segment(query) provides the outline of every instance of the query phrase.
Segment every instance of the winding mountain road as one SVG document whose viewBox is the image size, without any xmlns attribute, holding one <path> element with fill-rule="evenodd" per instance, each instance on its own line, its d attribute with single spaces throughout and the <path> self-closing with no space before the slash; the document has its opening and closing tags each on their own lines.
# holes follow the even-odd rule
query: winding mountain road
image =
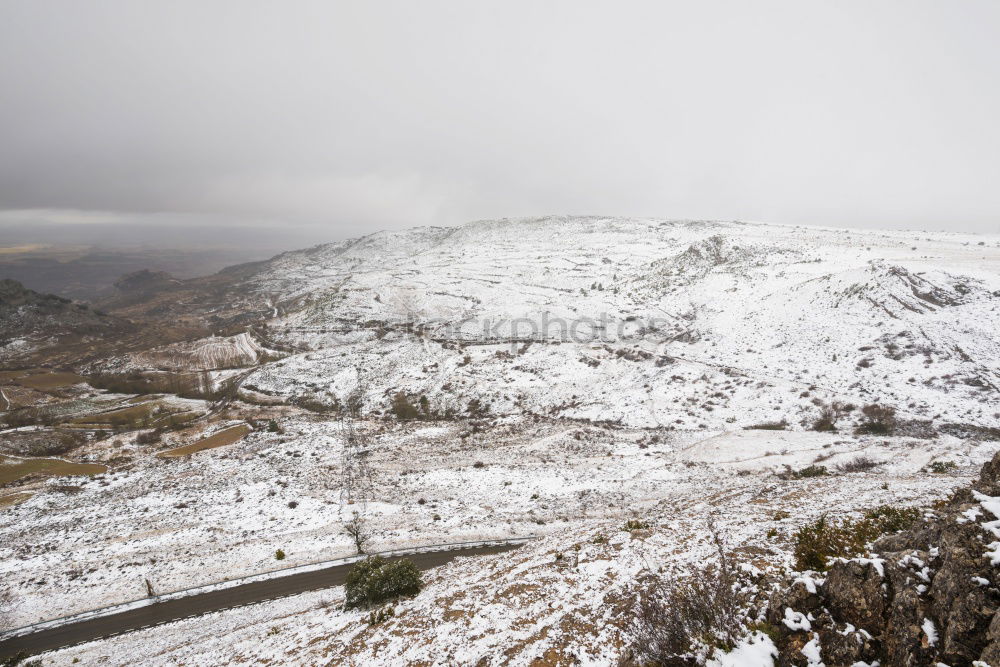
<svg viewBox="0 0 1000 667">
<path fill-rule="evenodd" d="M 124 611 L 82 620 L 0 640 L 0 659 L 22 653 L 32 655 L 122 634 L 191 617 L 341 585 L 354 563 L 345 563 L 318 570 L 300 572 L 178 598 L 170 599 Z M 495 554 L 517 548 L 520 544 L 513 543 L 501 545 L 474 546 L 393 556 L 387 559 L 409 558 L 421 571 L 445 564 L 459 556 Z"/>
</svg>

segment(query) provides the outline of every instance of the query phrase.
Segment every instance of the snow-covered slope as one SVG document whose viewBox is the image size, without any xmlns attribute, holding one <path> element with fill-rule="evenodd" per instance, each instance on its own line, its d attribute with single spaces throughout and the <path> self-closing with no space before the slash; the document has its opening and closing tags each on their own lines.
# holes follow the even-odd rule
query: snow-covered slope
<svg viewBox="0 0 1000 667">
<path fill-rule="evenodd" d="M 474 398 L 497 414 L 530 413 L 594 420 L 618 420 L 636 426 L 715 427 L 769 420 L 809 421 L 817 414 L 816 400 L 892 404 L 907 418 L 989 426 L 1000 424 L 996 403 L 1000 372 L 1000 237 L 917 232 L 880 232 L 718 222 L 562 217 L 478 222 L 454 228 L 423 228 L 372 236 L 280 255 L 246 280 L 245 298 L 273 304 L 272 339 L 303 352 L 260 368 L 246 383 L 256 391 L 334 404 L 358 393 L 368 411 L 382 411 L 395 391 L 427 397 L 433 410 L 463 412 Z"/>
<path fill-rule="evenodd" d="M 151 367 L 159 370 L 190 371 L 212 370 L 251 366 L 265 360 L 269 356 L 280 356 L 277 352 L 265 349 L 251 334 L 245 332 L 234 336 L 206 338 L 184 343 L 176 343 L 133 354 L 128 359 L 130 365 L 136 367 Z"/>
<path fill-rule="evenodd" d="M 189 620 L 51 654 L 46 660 L 154 664 L 615 664 L 633 642 L 634 593 L 645 577 L 700 563 L 712 552 L 704 518 L 711 513 L 743 562 L 773 572 L 790 563 L 794 529 L 822 515 L 859 513 L 882 504 L 926 506 L 965 482 L 995 450 L 1000 422 L 1000 236 L 855 231 L 719 222 L 547 217 L 385 233 L 282 255 L 217 277 L 199 302 L 196 281 L 182 285 L 191 300 L 162 296 L 156 307 L 171 301 L 216 324 L 223 335 L 120 357 L 104 365 L 111 372 L 203 373 L 242 380 L 243 401 L 220 401 L 215 419 L 255 419 L 260 427 L 240 442 L 177 459 L 156 456 L 160 448 L 122 433 L 87 445 L 86 461 L 123 464 L 99 479 L 31 481 L 31 495 L 7 506 L 0 531 L 0 575 L 21 598 L 13 620 L 22 624 L 143 596 L 147 577 L 165 591 L 273 569 L 278 548 L 294 566 L 352 554 L 344 523 L 361 510 L 376 550 L 481 538 L 542 536 L 517 552 L 456 562 L 428 574 L 425 592 L 397 604 L 394 618 L 371 626 L 363 612 L 342 612 L 339 589 Z M 891 404 L 910 425 L 891 436 L 853 433 L 859 410 L 843 410 L 837 433 L 808 431 L 823 404 Z M 399 391 L 425 412 L 476 418 L 402 422 L 368 417 L 387 411 Z M 345 473 L 348 436 L 366 443 L 367 485 Z M 348 403 L 362 408 L 360 418 L 347 424 L 311 408 Z M 829 474 L 799 478 L 789 472 L 821 463 Z M 788 430 L 742 428 L 784 420 Z M 630 518 L 649 524 L 648 530 L 624 531 Z M 865 473 L 849 465 L 869 459 Z"/>
<path fill-rule="evenodd" d="M 489 537 L 540 535 L 521 549 L 496 556 L 463 558 L 425 573 L 426 588 L 417 597 L 393 602 L 394 617 L 374 626 L 366 620 L 369 610 L 344 611 L 342 587 L 185 620 L 49 654 L 44 664 L 81 664 L 300 665 L 615 665 L 633 643 L 637 596 L 651 577 L 684 570 L 714 557 L 706 518 L 712 515 L 739 564 L 774 573 L 790 563 L 795 528 L 824 514 L 849 515 L 883 504 L 925 506 L 965 484 L 997 446 L 949 437 L 927 440 L 760 430 L 695 434 L 673 432 L 656 438 L 648 431 L 519 420 L 465 440 L 454 423 L 444 427 L 410 424 L 372 432 L 371 463 L 378 502 L 368 504 L 366 519 L 376 535 L 372 550 Z M 290 566 L 353 554 L 341 523 L 358 507 L 338 503 L 338 476 L 330 473 L 339 458 L 343 434 L 334 423 L 311 421 L 284 421 L 285 435 L 256 432 L 235 450 L 210 450 L 189 461 L 173 460 L 167 470 L 153 460 L 102 484 L 91 482 L 70 499 L 46 492 L 16 507 L 0 533 L 2 544 L 25 544 L 0 572 L 25 593 L 17 615 L 25 622 L 86 609 L 73 605 L 121 602 L 143 596 L 146 576 L 163 592 L 275 568 L 274 548 L 284 548 Z M 874 471 L 780 480 L 773 472 L 820 461 L 831 469 L 863 454 L 878 462 Z M 949 461 L 956 465 L 944 475 L 926 472 L 929 461 Z M 629 518 L 649 523 L 649 530 L 624 531 Z M 59 502 L 61 518 L 41 522 Z"/>
</svg>

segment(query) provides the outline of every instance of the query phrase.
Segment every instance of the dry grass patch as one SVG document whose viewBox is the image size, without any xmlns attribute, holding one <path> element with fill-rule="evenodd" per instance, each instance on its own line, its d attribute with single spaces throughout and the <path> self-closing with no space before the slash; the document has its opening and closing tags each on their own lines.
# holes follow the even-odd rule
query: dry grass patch
<svg viewBox="0 0 1000 667">
<path fill-rule="evenodd" d="M 246 423 L 225 429 L 212 435 L 190 444 L 159 453 L 158 456 L 165 457 L 176 457 L 188 455 L 201 451 L 231 445 L 245 437 L 252 430 Z"/>
<path fill-rule="evenodd" d="M 71 422 L 77 424 L 85 424 L 120 425 L 133 426 L 148 422 L 159 404 L 155 402 L 146 402 L 128 407 L 76 418 Z"/>
<path fill-rule="evenodd" d="M 33 374 L 19 377 L 15 380 L 17 384 L 26 387 L 39 390 L 56 389 L 86 382 L 86 378 L 71 372 L 51 372 L 49 373 Z"/>
<path fill-rule="evenodd" d="M 8 484 L 33 474 L 39 474 L 49 476 L 91 476 L 103 474 L 109 470 L 105 465 L 96 464 L 76 463 L 59 459 L 22 459 L 4 456 L 0 456 L 0 485 Z"/>
</svg>

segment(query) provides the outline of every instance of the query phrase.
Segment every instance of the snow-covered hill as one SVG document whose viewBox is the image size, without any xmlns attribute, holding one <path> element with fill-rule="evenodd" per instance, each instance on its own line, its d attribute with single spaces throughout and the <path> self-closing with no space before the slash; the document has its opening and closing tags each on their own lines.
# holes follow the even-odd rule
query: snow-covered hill
<svg viewBox="0 0 1000 667">
<path fill-rule="evenodd" d="M 531 413 L 581 419 L 621 421 L 634 426 L 719 427 L 785 419 L 794 425 L 814 419 L 818 402 L 891 403 L 905 418 L 982 426 L 999 425 L 1000 351 L 1000 237 L 918 232 L 881 232 L 719 222 L 560 217 L 477 222 L 454 228 L 424 228 L 382 234 L 280 255 L 247 278 L 241 289 L 247 299 L 272 305 L 271 337 L 303 352 L 260 368 L 246 383 L 256 391 L 332 404 L 360 394 L 367 411 L 383 411 L 396 391 L 427 398 L 432 410 L 463 413 L 472 399 L 488 404 L 494 414 Z"/>
<path fill-rule="evenodd" d="M 299 566 L 354 553 L 343 524 L 360 510 L 376 550 L 485 538 L 542 536 L 517 552 L 456 562 L 428 574 L 425 592 L 397 604 L 394 618 L 373 626 L 362 612 L 342 612 L 340 588 L 214 614 L 50 654 L 45 660 L 153 664 L 615 664 L 634 642 L 635 595 L 647 578 L 701 563 L 712 550 L 704 517 L 712 514 L 743 564 L 774 574 L 790 564 L 795 529 L 822 515 L 857 515 L 879 505 L 926 507 L 968 481 L 1000 440 L 1000 236 L 854 231 L 736 223 L 547 217 L 385 233 L 290 253 L 159 291 L 153 303 L 133 305 L 143 317 L 189 317 L 191 330 L 218 332 L 219 336 L 149 347 L 92 365 L 102 374 L 203 375 L 240 384 L 241 403 L 228 393 L 204 418 L 153 443 L 124 432 L 92 440 L 73 456 L 111 468 L 96 479 L 29 480 L 8 496 L 0 531 L 0 576 L 20 597 L 13 621 L 20 625 L 144 596 L 147 577 L 166 592 L 274 569 L 279 548 L 283 564 Z M 252 420 L 258 428 L 238 442 L 179 458 L 156 455 L 234 421 Z M 861 406 L 877 402 L 894 406 L 904 425 L 893 434 L 854 433 Z M 357 489 L 345 455 L 351 437 L 366 443 L 367 484 Z M 425 416 L 451 416 L 443 421 L 381 419 L 401 393 Z M 838 402 L 836 431 L 810 432 L 822 407 Z M 360 417 L 343 422 L 323 405 L 360 407 Z M 636 518 L 649 529 L 624 530 Z M 822 464 L 816 475 L 791 474 Z"/>
</svg>

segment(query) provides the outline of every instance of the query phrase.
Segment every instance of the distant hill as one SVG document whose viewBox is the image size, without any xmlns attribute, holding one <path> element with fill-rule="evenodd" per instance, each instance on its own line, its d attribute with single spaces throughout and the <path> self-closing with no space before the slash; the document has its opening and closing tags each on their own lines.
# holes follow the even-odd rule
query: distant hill
<svg viewBox="0 0 1000 667">
<path fill-rule="evenodd" d="M 44 294 L 26 288 L 16 280 L 0 279 L 0 362 L 11 363 L 19 360 L 38 359 L 39 354 L 44 354 L 45 360 L 50 362 L 90 346 L 101 347 L 105 337 L 114 337 L 133 331 L 135 327 L 130 322 L 95 309 L 89 305 L 51 294 Z"/>
</svg>

